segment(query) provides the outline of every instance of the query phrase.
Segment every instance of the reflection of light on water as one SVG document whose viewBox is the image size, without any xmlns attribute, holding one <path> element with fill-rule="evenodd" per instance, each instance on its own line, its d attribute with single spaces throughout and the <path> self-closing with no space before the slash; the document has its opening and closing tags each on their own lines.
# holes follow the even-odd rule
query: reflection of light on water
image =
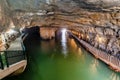
<svg viewBox="0 0 120 80">
<path fill-rule="evenodd" d="M 66 38 L 66 29 L 62 29 L 61 33 L 62 31 L 62 40 L 61 38 L 62 41 L 60 42 L 66 42 L 67 41 Z"/>
<path fill-rule="evenodd" d="M 110 76 L 110 80 L 120 80 L 120 76 L 115 73 L 114 71 Z"/>
<path fill-rule="evenodd" d="M 77 46 L 74 40 L 75 39 L 71 39 L 71 42 L 70 42 L 73 48 L 77 48 Z"/>
<path fill-rule="evenodd" d="M 70 45 L 71 44 L 73 49 L 77 49 L 78 53 L 76 54 L 81 55 L 82 55 L 82 49 L 78 47 L 75 41 L 73 40 L 75 39 L 71 39 L 70 41 Z"/>
<path fill-rule="evenodd" d="M 91 62 L 93 63 L 89 66 L 92 68 L 90 68 L 92 73 L 96 74 L 97 72 L 97 67 L 99 64 L 97 60 L 95 59 Z"/>
<path fill-rule="evenodd" d="M 81 48 L 78 48 L 78 55 L 82 56 L 80 55 L 82 55 L 82 51 Z"/>
<path fill-rule="evenodd" d="M 102 72 L 107 74 L 102 76 L 108 76 L 106 80 L 120 80 L 120 78 L 119 74 L 114 73 L 116 72 L 106 70 L 102 70 L 104 71 Z M 96 60 L 93 60 L 91 66 L 90 64 L 90 69 L 91 73 L 95 76 L 95 75 L 99 75 L 97 74 L 99 73 L 97 68 L 98 68 L 99 65 L 100 67 L 98 60 L 94 59 Z"/>
<path fill-rule="evenodd" d="M 64 50 L 62 50 L 65 56 L 67 56 L 67 40 L 66 33 L 66 29 L 62 29 L 61 31 L 62 35 L 61 41 L 62 49 Z"/>
</svg>

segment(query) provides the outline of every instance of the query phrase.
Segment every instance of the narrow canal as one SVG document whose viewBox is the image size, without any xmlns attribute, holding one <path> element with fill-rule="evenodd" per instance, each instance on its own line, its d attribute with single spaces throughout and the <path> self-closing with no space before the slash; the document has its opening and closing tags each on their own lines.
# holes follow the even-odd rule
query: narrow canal
<svg viewBox="0 0 120 80">
<path fill-rule="evenodd" d="M 57 39 L 47 40 L 47 41 L 39 39 L 39 35 L 34 34 L 30 35 L 29 35 L 25 41 L 25 45 L 27 50 L 28 61 L 28 65 L 24 73 L 21 74 L 17 76 L 8 77 L 2 80 L 120 80 L 120 74 L 115 72 L 108 68 L 108 66 L 102 62 L 96 59 L 89 53 L 79 45 L 78 46 L 74 40 L 75 39 L 70 38 L 70 37 L 62 39 Z M 64 37 L 66 36 L 61 36 Z"/>
</svg>

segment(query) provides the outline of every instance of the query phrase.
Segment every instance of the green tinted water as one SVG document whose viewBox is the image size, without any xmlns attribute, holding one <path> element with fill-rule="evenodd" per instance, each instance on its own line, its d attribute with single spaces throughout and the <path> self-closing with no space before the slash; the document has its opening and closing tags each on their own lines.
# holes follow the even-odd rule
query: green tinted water
<svg viewBox="0 0 120 80">
<path fill-rule="evenodd" d="M 28 49 L 27 54 L 29 55 L 28 58 L 28 65 L 26 71 L 22 74 L 17 76 L 9 77 L 3 80 L 120 80 L 120 74 L 118 73 L 116 73 L 108 68 L 109 67 L 102 62 L 96 59 L 89 53 L 79 46 L 78 47 L 73 39 L 69 39 L 67 42 L 63 42 L 63 43 L 59 41 L 52 40 L 48 41 L 42 41 L 37 42 L 36 39 L 35 40 L 29 41 Z"/>
</svg>

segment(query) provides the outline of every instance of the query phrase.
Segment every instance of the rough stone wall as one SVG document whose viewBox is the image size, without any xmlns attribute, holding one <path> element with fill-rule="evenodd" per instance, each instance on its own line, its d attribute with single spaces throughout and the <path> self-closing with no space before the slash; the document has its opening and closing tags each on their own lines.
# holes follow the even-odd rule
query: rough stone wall
<svg viewBox="0 0 120 80">
<path fill-rule="evenodd" d="M 12 14 L 11 16 L 12 11 L 10 9 L 6 0 L 0 0 L 0 32 L 3 32 L 12 27 L 11 26 L 10 27 L 11 23 L 13 23 L 12 18 Z"/>
<path fill-rule="evenodd" d="M 104 49 L 108 49 L 108 53 L 110 49 L 110 51 L 115 53 L 115 54 L 119 52 L 120 44 L 120 3 L 119 5 L 120 1 L 118 0 L 0 0 L 0 31 L 2 31 L 12 26 L 9 24 L 12 24 L 19 28 L 22 27 L 41 26 L 48 26 L 65 27 L 79 31 L 83 36 L 82 38 L 87 41 L 91 42 L 95 47 L 98 47 Z"/>
<path fill-rule="evenodd" d="M 47 27 L 49 28 L 40 28 L 40 34 L 41 38 L 46 40 L 47 39 L 51 39 L 55 37 L 55 33 L 57 29 L 55 28 L 51 28 Z"/>
<path fill-rule="evenodd" d="M 18 0 L 20 1 L 12 0 L 1 0 L 0 3 L 1 9 L 2 7 L 2 13 L 0 10 L 0 12 L 2 15 L 1 21 L 1 26 L 5 27 L 6 25 L 9 26 L 9 24 L 13 22 L 16 27 L 31 26 L 51 25 L 63 26 L 79 26 L 84 24 L 85 25 L 92 25 L 105 26 L 109 24 L 109 23 L 115 25 L 120 26 L 120 22 L 119 18 L 120 14 L 119 12 L 120 8 L 119 9 L 120 3 L 119 5 L 120 1 L 118 0 Z M 49 12 L 53 12 L 55 14 L 50 15 L 50 14 L 48 15 Z"/>
</svg>

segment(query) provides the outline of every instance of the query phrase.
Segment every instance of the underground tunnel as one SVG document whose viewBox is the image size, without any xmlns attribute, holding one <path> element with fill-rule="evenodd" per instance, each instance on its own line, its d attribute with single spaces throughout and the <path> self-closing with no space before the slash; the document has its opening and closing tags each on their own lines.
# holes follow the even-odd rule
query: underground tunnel
<svg viewBox="0 0 120 80">
<path fill-rule="evenodd" d="M 63 80 L 116 80 L 120 80 L 120 1 L 116 0 L 110 1 L 112 0 L 18 0 L 0 0 L 0 58 L 0 79 L 5 80 Z"/>
</svg>

